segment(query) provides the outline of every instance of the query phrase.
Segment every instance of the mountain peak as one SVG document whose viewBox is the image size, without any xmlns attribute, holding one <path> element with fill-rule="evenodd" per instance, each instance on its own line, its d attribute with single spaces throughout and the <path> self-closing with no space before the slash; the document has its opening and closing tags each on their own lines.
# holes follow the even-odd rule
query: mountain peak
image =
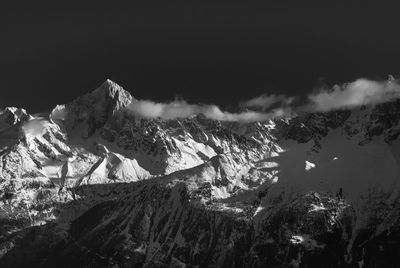
<svg viewBox="0 0 400 268">
<path fill-rule="evenodd" d="M 115 82 L 110 79 L 106 79 L 102 84 L 102 87 L 110 87 L 117 88 L 121 88 L 121 86 L 120 86 Z"/>
<path fill-rule="evenodd" d="M 107 96 L 107 95 L 113 99 L 118 98 L 120 101 L 125 102 L 129 102 L 133 99 L 132 98 L 131 94 L 122 87 L 115 82 L 109 79 L 106 79 L 101 85 L 101 86 L 96 89 L 93 93 L 100 93 L 101 92 Z"/>
<path fill-rule="evenodd" d="M 105 80 L 100 86 L 93 91 L 79 98 L 88 103 L 92 103 L 92 105 L 99 106 L 98 108 L 102 110 L 105 103 L 107 107 L 111 106 L 115 113 L 115 111 L 125 107 L 130 104 L 133 98 L 129 92 L 115 82 L 109 79 Z"/>
<path fill-rule="evenodd" d="M 82 122 L 86 122 L 87 128 L 86 134 L 83 135 L 91 136 L 98 128 L 102 126 L 111 118 L 115 116 L 127 106 L 130 104 L 133 98 L 129 92 L 125 90 L 119 85 L 111 80 L 109 78 L 93 91 L 79 97 L 66 105 L 66 109 L 68 116 L 67 128 L 78 127 Z"/>
</svg>

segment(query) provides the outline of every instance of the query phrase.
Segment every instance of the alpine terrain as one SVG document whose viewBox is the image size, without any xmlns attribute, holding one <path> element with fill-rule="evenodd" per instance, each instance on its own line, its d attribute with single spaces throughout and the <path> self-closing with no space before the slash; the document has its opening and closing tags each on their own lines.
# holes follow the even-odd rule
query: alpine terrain
<svg viewBox="0 0 400 268">
<path fill-rule="evenodd" d="M 336 111 L 292 114 L 262 122 L 249 123 L 212 120 L 202 115 L 170 120 L 140 118 L 128 109 L 138 101 L 115 82 L 107 80 L 99 88 L 66 104 L 56 106 L 49 113 L 31 114 L 22 108 L 8 107 L 0 111 L 0 267 L 398 267 L 400 250 L 400 100 Z"/>
</svg>

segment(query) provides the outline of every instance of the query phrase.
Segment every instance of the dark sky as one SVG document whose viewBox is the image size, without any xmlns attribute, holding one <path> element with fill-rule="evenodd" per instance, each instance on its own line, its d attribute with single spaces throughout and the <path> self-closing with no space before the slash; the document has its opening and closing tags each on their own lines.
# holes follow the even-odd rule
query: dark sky
<svg viewBox="0 0 400 268">
<path fill-rule="evenodd" d="M 213 103 L 225 106 L 265 93 L 277 93 L 301 95 L 312 90 L 321 81 L 331 84 L 351 81 L 359 77 L 384 78 L 390 73 L 396 77 L 400 70 L 400 8 L 381 1 L 261 1 L 224 1 L 212 0 L 194 1 L 130 1 L 123 5 L 121 1 L 75 1 L 20 1 L 0 2 L 0 107 L 11 106 L 25 107 L 31 112 L 46 111 L 58 103 L 65 103 L 80 95 L 97 87 L 107 78 L 114 80 L 128 90 L 137 98 L 159 101 L 172 100 L 176 96 L 180 96 L 191 102 Z"/>
</svg>

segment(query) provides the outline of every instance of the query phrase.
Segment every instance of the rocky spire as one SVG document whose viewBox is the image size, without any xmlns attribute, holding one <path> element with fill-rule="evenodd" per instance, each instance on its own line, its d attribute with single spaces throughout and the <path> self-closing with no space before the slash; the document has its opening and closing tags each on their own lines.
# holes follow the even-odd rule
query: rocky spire
<svg viewBox="0 0 400 268">
<path fill-rule="evenodd" d="M 121 86 L 109 79 L 107 79 L 103 84 L 91 93 L 88 94 L 93 95 L 100 95 L 97 97 L 100 97 L 112 100 L 114 103 L 114 110 L 118 110 L 125 107 L 130 104 L 133 98 L 130 93 L 122 88 Z"/>
<path fill-rule="evenodd" d="M 118 115 L 124 108 L 130 104 L 133 99 L 130 93 L 114 82 L 108 79 L 102 84 L 102 85 L 93 91 L 84 95 L 65 105 L 65 111 L 67 114 L 67 118 L 66 123 L 67 129 L 71 129 L 82 128 L 82 124 L 87 125 L 82 129 L 87 129 L 87 134 L 81 133 L 84 136 L 90 136 L 98 129 L 110 121 L 116 121 Z"/>
</svg>

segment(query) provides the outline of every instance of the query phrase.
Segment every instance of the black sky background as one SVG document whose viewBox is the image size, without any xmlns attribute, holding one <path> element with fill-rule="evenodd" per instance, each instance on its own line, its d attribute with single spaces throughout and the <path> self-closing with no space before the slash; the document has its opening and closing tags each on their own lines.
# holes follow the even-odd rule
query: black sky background
<svg viewBox="0 0 400 268">
<path fill-rule="evenodd" d="M 65 103 L 97 87 L 108 77 L 130 91 L 136 98 L 158 101 L 173 100 L 177 95 L 193 103 L 212 103 L 226 107 L 255 96 L 274 93 L 294 95 L 304 95 L 322 82 L 330 84 L 348 82 L 360 77 L 383 79 L 389 74 L 398 75 L 400 71 L 400 4 L 393 4 L 380 1 L 264 1 L 260 2 L 240 1 L 158 1 L 92 1 L 25 1 L 0 1 L 0 107 L 13 106 L 28 108 L 29 113 L 50 110 L 56 104 Z"/>
</svg>

